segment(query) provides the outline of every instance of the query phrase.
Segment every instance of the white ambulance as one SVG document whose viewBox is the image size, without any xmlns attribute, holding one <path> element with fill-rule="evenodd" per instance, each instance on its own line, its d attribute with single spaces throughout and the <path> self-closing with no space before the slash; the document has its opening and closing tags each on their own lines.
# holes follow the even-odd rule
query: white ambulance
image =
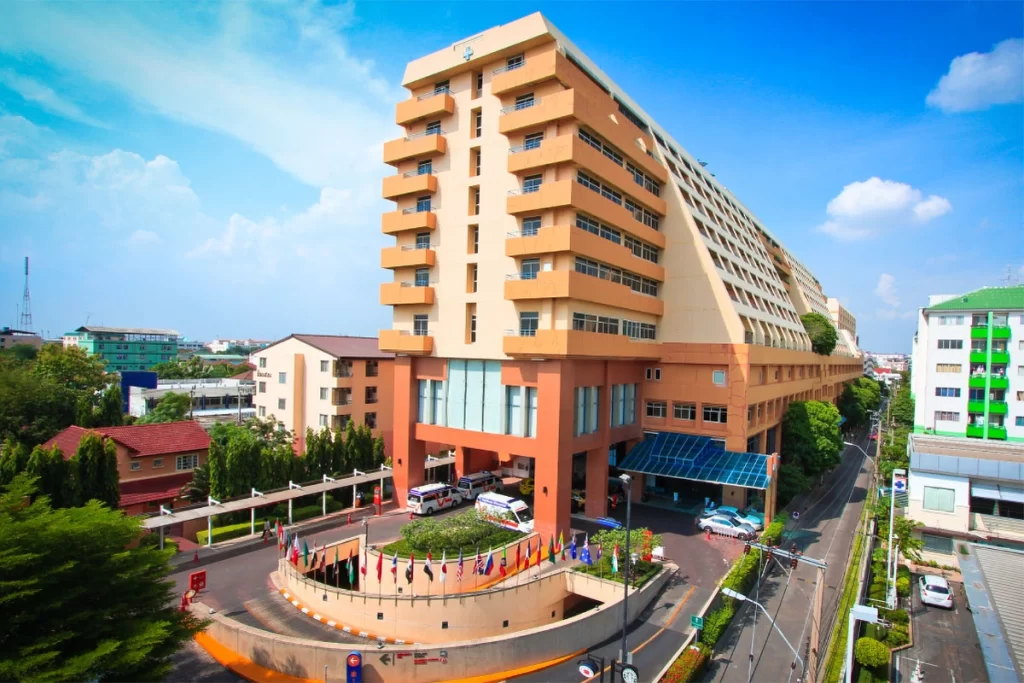
<svg viewBox="0 0 1024 683">
<path fill-rule="evenodd" d="M 418 515 L 431 515 L 435 512 L 452 507 L 458 507 L 462 502 L 462 495 L 458 490 L 442 483 L 435 483 L 421 486 L 410 490 L 407 497 L 407 510 Z"/>
<path fill-rule="evenodd" d="M 489 471 L 483 471 L 461 477 L 456 484 L 456 487 L 460 492 L 465 500 L 473 500 L 479 495 L 483 493 L 496 492 L 500 490 L 502 486 L 502 480 Z"/>
<path fill-rule="evenodd" d="M 533 516 L 527 505 L 521 500 L 512 498 L 501 494 L 488 492 L 478 495 L 476 499 L 476 509 L 480 518 L 495 525 L 527 533 L 532 533 L 534 526 Z"/>
</svg>

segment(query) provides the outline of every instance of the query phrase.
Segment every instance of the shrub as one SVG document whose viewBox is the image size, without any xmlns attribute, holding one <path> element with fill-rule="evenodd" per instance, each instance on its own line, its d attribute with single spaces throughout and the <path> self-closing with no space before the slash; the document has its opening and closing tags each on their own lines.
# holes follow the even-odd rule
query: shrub
<svg viewBox="0 0 1024 683">
<path fill-rule="evenodd" d="M 590 566 L 580 564 L 574 567 L 574 571 L 622 583 L 624 575 L 621 570 L 624 562 L 620 562 L 620 572 L 612 574 L 611 560 L 609 554 L 603 554 L 601 560 Z M 630 567 L 630 584 L 640 589 L 662 569 L 661 564 L 639 560 L 635 566 Z M 546 549 L 541 554 L 546 562 Z M 509 560 L 514 563 L 514 558 Z"/>
<path fill-rule="evenodd" d="M 251 527 L 249 520 L 240 523 L 214 527 L 212 542 L 216 543 L 231 539 L 249 535 Z M 322 505 L 318 504 L 303 507 L 293 508 L 292 515 L 293 523 L 317 517 L 322 515 Z M 268 510 L 269 514 L 261 515 L 257 510 L 256 525 L 256 533 L 261 534 L 264 519 L 270 520 L 272 524 L 275 519 L 279 519 L 284 525 L 287 521 L 287 508 L 285 507 L 283 515 L 275 515 L 276 509 Z M 342 509 L 342 505 L 328 497 L 326 506 L 328 514 Z M 197 532 L 197 542 L 201 545 L 205 545 L 207 541 L 207 531 L 204 529 Z"/>
<path fill-rule="evenodd" d="M 909 623 L 909 615 L 906 610 L 902 609 L 889 610 L 883 609 L 879 609 L 879 617 L 896 625 L 905 625 Z"/>
<path fill-rule="evenodd" d="M 862 637 L 857 640 L 855 650 L 855 657 L 858 663 L 864 666 L 873 668 L 883 666 L 889 662 L 890 652 L 888 647 L 879 641 L 869 637 Z"/>
<path fill-rule="evenodd" d="M 887 592 L 885 584 L 872 583 L 869 592 L 869 598 L 872 600 L 885 601 L 887 596 Z"/>
<path fill-rule="evenodd" d="M 704 620 L 704 628 L 701 634 L 701 642 L 705 644 L 708 648 L 713 648 L 717 641 L 728 626 L 735 613 L 735 608 L 731 599 L 722 607 L 709 613 Z"/>
<path fill-rule="evenodd" d="M 465 554 L 474 556 L 478 548 L 484 556 L 490 548 L 497 548 L 509 544 L 523 536 L 519 532 L 499 527 L 479 518 L 475 510 L 471 509 L 439 520 L 429 519 L 421 519 L 405 524 L 401 529 L 401 539 L 384 547 L 381 551 L 387 554 L 397 553 L 407 556 L 411 551 L 418 559 L 425 558 L 427 551 L 438 557 L 445 550 L 449 557 L 457 557 L 460 550 Z M 547 559 L 546 544 L 542 550 L 542 558 Z M 509 558 L 509 563 L 514 562 L 514 558 Z"/>
<path fill-rule="evenodd" d="M 964 555 L 968 555 L 969 553 L 967 546 L 965 544 L 961 543 L 958 547 L 960 554 Z"/>
<path fill-rule="evenodd" d="M 941 569 L 949 571 L 958 572 L 960 572 L 960 568 L 957 566 L 945 565 L 941 565 Z"/>
<path fill-rule="evenodd" d="M 911 574 L 910 569 L 906 566 L 901 564 L 897 566 L 897 578 L 905 578 L 909 581 L 911 578 Z"/>
<path fill-rule="evenodd" d="M 864 631 L 865 636 L 877 640 L 881 642 L 885 640 L 888 634 L 888 630 L 884 627 L 878 624 L 866 624 Z"/>
<path fill-rule="evenodd" d="M 909 632 L 905 625 L 894 625 L 888 632 L 885 642 L 889 648 L 894 648 L 901 647 L 909 643 Z"/>
<path fill-rule="evenodd" d="M 702 677 L 705 666 L 710 654 L 710 650 L 701 644 L 687 648 L 673 663 L 662 679 L 660 683 L 687 683 L 698 680 Z"/>
<path fill-rule="evenodd" d="M 897 595 L 901 597 L 906 597 L 910 595 L 911 588 L 910 587 L 910 578 L 901 576 L 896 579 L 896 585 Z"/>
<path fill-rule="evenodd" d="M 937 561 L 933 560 L 928 560 L 925 564 L 930 567 L 935 568 L 939 568 L 939 564 Z"/>
<path fill-rule="evenodd" d="M 769 524 L 764 530 L 761 535 L 762 542 L 766 542 L 770 541 L 772 545 L 778 544 L 785 530 L 785 520 L 781 519 L 776 519 Z"/>
</svg>

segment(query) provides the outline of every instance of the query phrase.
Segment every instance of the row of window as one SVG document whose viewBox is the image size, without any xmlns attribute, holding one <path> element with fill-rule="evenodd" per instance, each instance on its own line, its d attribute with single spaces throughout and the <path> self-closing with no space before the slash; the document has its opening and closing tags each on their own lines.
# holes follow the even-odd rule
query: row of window
<svg viewBox="0 0 1024 683">
<path fill-rule="evenodd" d="M 445 382 L 440 380 L 419 380 L 417 421 L 424 424 L 432 424 L 518 436 L 535 437 L 537 426 L 537 389 L 533 387 L 493 385 L 494 380 L 500 381 L 500 367 L 497 376 L 473 378 L 472 374 L 457 375 L 449 380 L 448 388 L 451 393 L 454 384 L 453 395 L 447 395 Z M 503 407 L 497 404 L 491 405 L 488 399 L 500 395 Z"/>
<path fill-rule="evenodd" d="M 199 454 L 189 454 L 187 455 L 177 455 L 175 461 L 175 467 L 177 471 L 182 471 L 193 470 L 199 466 Z M 154 458 L 151 464 L 151 468 L 158 469 L 163 467 L 163 458 Z M 142 469 L 142 463 L 139 461 L 134 461 L 130 463 L 130 471 L 138 471 Z"/>
<path fill-rule="evenodd" d="M 937 339 L 937 349 L 951 349 L 958 350 L 963 348 L 963 340 L 959 339 Z"/>
<path fill-rule="evenodd" d="M 656 180 L 647 175 L 630 162 L 623 162 L 623 157 L 617 148 L 611 145 L 595 134 L 586 129 L 581 127 L 578 132 L 579 138 L 600 152 L 609 159 L 620 166 L 624 166 L 631 175 L 636 183 L 656 196 L 660 196 L 661 186 Z"/>
<path fill-rule="evenodd" d="M 958 363 L 936 363 L 936 373 L 960 373 L 963 369 L 963 365 Z M 993 364 L 991 368 L 992 374 L 999 376 L 1005 376 L 1007 369 L 1006 364 Z M 986 366 L 983 364 L 970 365 L 970 372 L 975 375 L 982 375 L 986 373 Z M 1017 377 L 1024 377 L 1024 364 L 1017 366 Z"/>
<path fill-rule="evenodd" d="M 702 408 L 702 417 L 704 422 L 723 424 L 727 423 L 728 410 L 726 406 L 710 405 L 704 404 Z M 679 420 L 692 421 L 696 420 L 697 408 L 697 403 L 688 403 L 672 402 L 673 419 Z M 667 418 L 667 402 L 658 400 L 647 400 L 645 408 L 647 417 L 656 418 Z"/>
<path fill-rule="evenodd" d="M 579 273 L 608 280 L 614 283 L 626 285 L 636 292 L 651 296 L 658 296 L 658 283 L 648 278 L 595 261 L 577 255 L 575 259 L 575 271 Z"/>
<path fill-rule="evenodd" d="M 954 387 L 935 387 L 935 395 L 938 397 L 960 397 L 961 393 L 961 389 Z"/>
<path fill-rule="evenodd" d="M 620 319 L 616 318 L 583 313 L 573 312 L 572 329 L 576 331 L 594 332 L 617 335 L 620 329 Z M 656 339 L 656 325 L 649 323 L 645 323 L 627 320 L 622 320 L 622 334 L 633 339 L 647 339 L 652 340 Z"/>
<path fill-rule="evenodd" d="M 591 190 L 601 195 L 630 212 L 636 220 L 656 230 L 660 230 L 660 220 L 657 215 L 628 197 L 624 199 L 621 193 L 610 186 L 603 183 L 597 179 L 582 171 L 577 170 L 577 182 Z M 527 192 L 525 181 L 523 191 Z"/>
</svg>

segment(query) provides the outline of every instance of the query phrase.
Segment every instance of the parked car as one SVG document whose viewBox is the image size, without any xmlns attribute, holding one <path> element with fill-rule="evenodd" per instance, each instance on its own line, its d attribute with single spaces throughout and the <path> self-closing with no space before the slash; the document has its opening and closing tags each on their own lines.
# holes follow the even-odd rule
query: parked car
<svg viewBox="0 0 1024 683">
<path fill-rule="evenodd" d="M 742 513 L 733 506 L 720 506 L 716 508 L 707 510 L 701 515 L 702 519 L 712 517 L 718 515 L 727 517 L 741 523 L 749 525 L 755 530 L 759 530 L 763 529 L 763 520 L 755 517 L 746 515 Z"/>
<path fill-rule="evenodd" d="M 878 432 L 876 431 L 871 433 L 870 438 L 871 441 L 877 441 L 878 437 Z"/>
<path fill-rule="evenodd" d="M 490 492 L 477 495 L 475 507 L 480 518 L 494 525 L 528 534 L 533 532 L 534 522 L 532 514 L 525 502 L 497 493 Z"/>
<path fill-rule="evenodd" d="M 524 496 L 528 496 L 532 494 L 534 490 L 535 484 L 533 478 L 525 478 L 521 480 L 519 487 L 520 494 Z"/>
<path fill-rule="evenodd" d="M 457 507 L 463 502 L 462 493 L 446 484 L 437 483 L 420 486 L 409 491 L 407 501 L 407 510 L 418 515 L 431 516 L 434 512 L 453 507 Z"/>
<path fill-rule="evenodd" d="M 949 609 L 953 609 L 953 595 L 948 582 L 944 577 L 929 575 L 922 575 L 919 579 L 920 598 L 922 603 L 942 607 Z"/>
<path fill-rule="evenodd" d="M 727 535 L 735 536 L 741 540 L 750 540 L 756 536 L 756 530 L 751 526 L 730 517 L 723 515 L 714 515 L 709 517 L 698 519 L 698 528 L 702 531 L 710 531 Z"/>
</svg>

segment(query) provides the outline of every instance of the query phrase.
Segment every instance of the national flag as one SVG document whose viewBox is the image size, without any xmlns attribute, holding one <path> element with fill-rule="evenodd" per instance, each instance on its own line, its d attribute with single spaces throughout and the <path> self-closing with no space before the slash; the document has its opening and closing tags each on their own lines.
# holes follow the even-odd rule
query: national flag
<svg viewBox="0 0 1024 683">
<path fill-rule="evenodd" d="M 303 545 L 302 557 L 304 565 L 307 567 L 309 566 L 308 560 L 309 558 L 309 550 L 308 546 L 304 540 Z M 315 540 L 314 542 L 314 548 L 315 546 Z"/>
<path fill-rule="evenodd" d="M 574 532 L 572 535 L 572 539 L 570 547 L 570 555 L 573 560 L 577 560 L 577 551 L 576 536 Z"/>
<path fill-rule="evenodd" d="M 556 563 L 555 552 L 554 539 L 553 535 L 549 537 L 548 554 L 548 559 L 552 564 Z"/>
<path fill-rule="evenodd" d="M 507 576 L 507 560 L 506 547 L 503 547 L 501 560 L 499 566 L 499 571 L 501 576 L 503 577 Z"/>
<path fill-rule="evenodd" d="M 564 537 L 562 532 L 560 529 L 559 537 L 555 543 L 554 550 L 555 553 L 562 553 L 564 544 Z"/>
<path fill-rule="evenodd" d="M 348 578 L 350 587 L 354 586 L 356 575 L 356 567 L 355 565 L 358 561 L 358 556 L 353 556 L 353 550 L 350 548 L 348 563 Z"/>
<path fill-rule="evenodd" d="M 519 571 L 521 570 L 521 544 L 517 543 L 516 551 L 515 564 L 516 570 Z"/>
<path fill-rule="evenodd" d="M 589 536 L 585 534 L 585 541 L 582 549 L 581 556 L 581 561 L 588 566 L 592 566 L 592 560 L 590 551 L 589 546 Z"/>
<path fill-rule="evenodd" d="M 397 584 L 397 575 L 398 569 L 397 562 L 397 552 L 393 556 L 391 567 L 391 571 L 394 579 L 394 583 Z"/>
<path fill-rule="evenodd" d="M 405 572 L 405 576 L 407 580 L 407 583 L 411 584 L 413 582 L 414 572 L 414 557 L 411 552 L 409 558 Z"/>
<path fill-rule="evenodd" d="M 460 549 L 456 573 L 456 577 L 459 582 L 461 582 L 463 575 L 463 554 L 461 549 Z"/>
<path fill-rule="evenodd" d="M 286 530 L 284 534 L 283 544 L 281 544 L 278 549 L 290 551 L 291 537 L 290 532 Z"/>
<path fill-rule="evenodd" d="M 599 542 L 596 547 L 596 550 L 595 561 L 598 562 L 601 560 L 602 554 L 602 546 Z"/>
<path fill-rule="evenodd" d="M 335 577 L 337 583 L 339 576 L 339 553 L 337 545 L 335 551 L 335 556 L 333 564 L 333 573 Z"/>
<path fill-rule="evenodd" d="M 493 549 L 489 549 L 489 553 L 482 571 L 483 574 L 489 576 L 492 571 L 494 567 L 493 554 Z"/>
<path fill-rule="evenodd" d="M 321 553 L 319 569 L 322 572 L 324 572 L 326 568 L 326 547 L 321 548 Z"/>
<path fill-rule="evenodd" d="M 618 573 L 618 544 L 616 543 L 613 548 L 613 552 L 611 561 L 612 573 Z"/>
<path fill-rule="evenodd" d="M 367 574 L 368 566 L 368 548 L 364 548 L 364 558 L 360 568 L 360 570 L 364 578 Z"/>
<path fill-rule="evenodd" d="M 432 582 L 434 577 L 432 567 L 432 555 L 430 551 L 428 551 L 425 562 L 423 570 L 427 576 L 429 581 Z"/>
<path fill-rule="evenodd" d="M 299 553 L 298 538 L 298 533 L 292 538 L 292 542 L 290 552 L 291 555 L 290 560 L 293 565 L 297 566 L 298 562 Z"/>
<path fill-rule="evenodd" d="M 382 580 L 383 560 L 383 554 L 382 552 L 378 554 L 377 571 L 377 576 L 379 584 Z"/>
<path fill-rule="evenodd" d="M 528 539 L 527 547 L 526 552 L 524 564 L 522 568 L 524 571 L 530 567 L 531 555 L 532 555 L 531 548 L 531 539 Z"/>
<path fill-rule="evenodd" d="M 535 557 L 531 563 L 535 566 L 539 566 L 541 562 L 542 550 L 542 540 L 538 534 L 538 545 L 537 545 Z"/>
<path fill-rule="evenodd" d="M 279 520 L 276 520 L 276 533 L 278 540 L 279 551 L 283 548 L 286 542 L 284 530 Z"/>
<path fill-rule="evenodd" d="M 446 581 L 447 575 L 446 554 L 446 551 L 443 551 L 441 563 L 439 580 L 443 585 Z"/>
<path fill-rule="evenodd" d="M 480 553 L 478 545 L 476 557 L 474 564 L 474 573 L 478 575 L 482 573 L 483 569 L 483 560 Z"/>
</svg>

